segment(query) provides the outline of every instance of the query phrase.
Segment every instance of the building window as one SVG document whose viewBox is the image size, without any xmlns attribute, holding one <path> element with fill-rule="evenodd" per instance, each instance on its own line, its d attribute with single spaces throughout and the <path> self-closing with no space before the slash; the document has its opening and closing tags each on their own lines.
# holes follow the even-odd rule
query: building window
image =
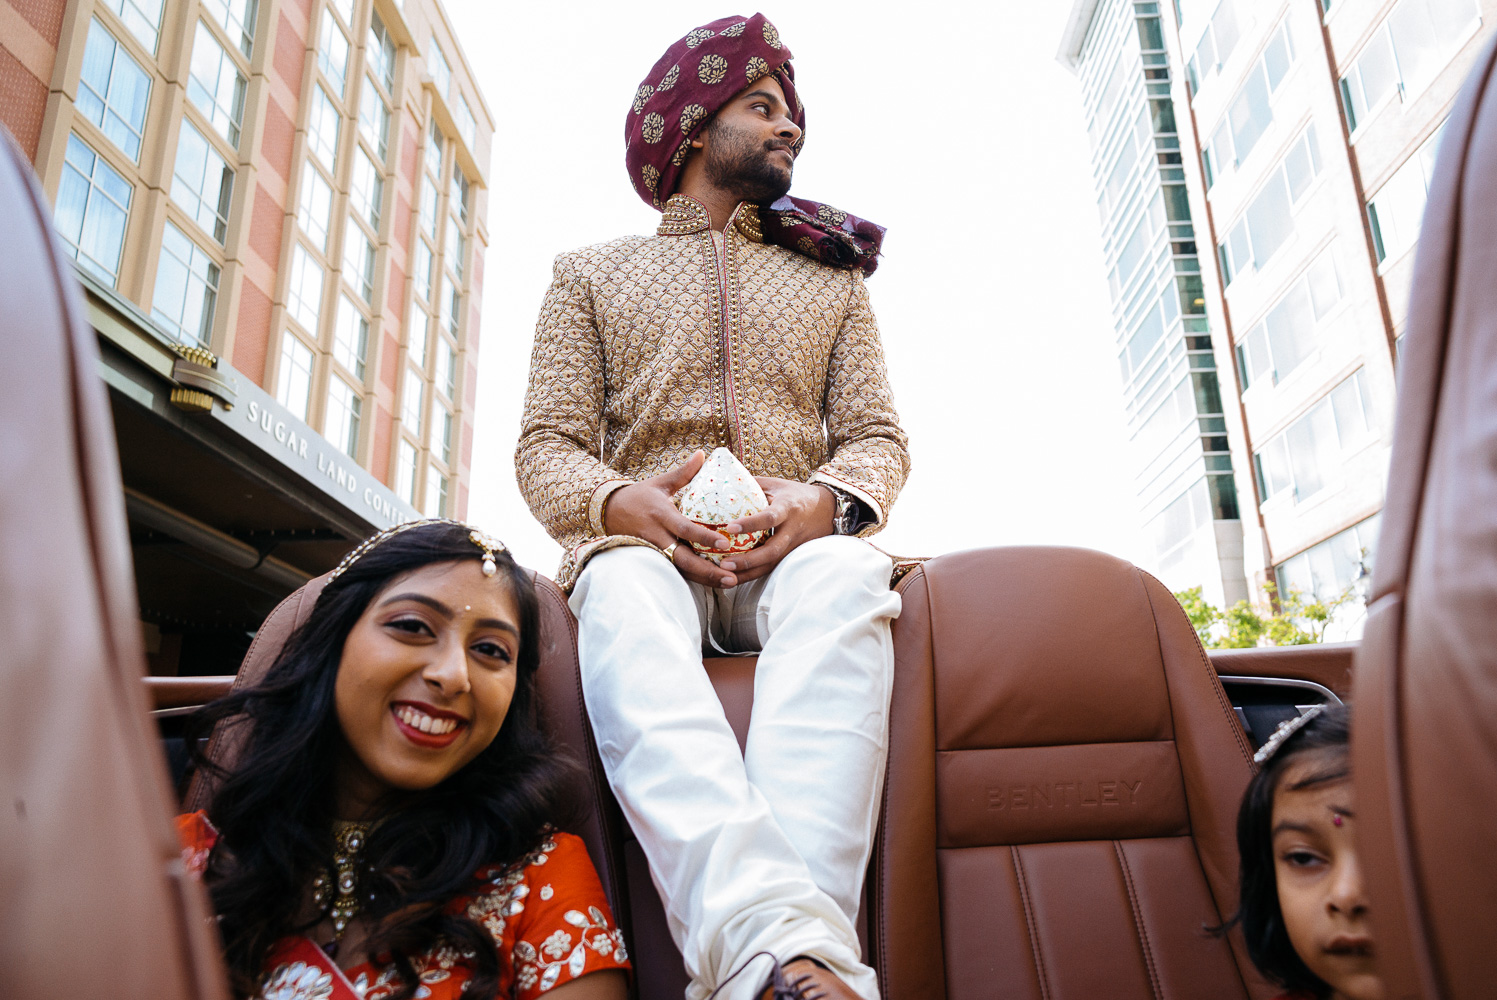
<svg viewBox="0 0 1497 1000">
<path fill-rule="evenodd" d="M 362 148 L 356 148 L 350 179 L 350 202 L 357 215 L 369 224 L 372 230 L 378 233 L 383 193 L 383 178 L 373 162 Z"/>
<path fill-rule="evenodd" d="M 406 502 L 414 505 L 416 501 L 417 450 L 410 442 L 402 438 L 398 443 L 396 492 Z"/>
<path fill-rule="evenodd" d="M 369 38 L 366 56 L 372 69 L 387 93 L 393 93 L 396 53 L 396 47 L 385 26 L 377 12 L 372 12 L 369 30 Z"/>
<path fill-rule="evenodd" d="M 1263 501 L 1282 495 L 1289 495 L 1297 502 L 1302 502 L 1332 483 L 1333 473 L 1340 467 L 1343 457 L 1366 443 L 1372 434 L 1362 369 L 1336 387 L 1254 456 L 1255 470 Z"/>
<path fill-rule="evenodd" d="M 460 219 L 464 229 L 468 220 L 470 184 L 460 165 L 454 164 L 449 191 L 449 209 L 455 212 Z"/>
<path fill-rule="evenodd" d="M 351 458 L 356 456 L 362 400 L 358 392 L 341 377 L 335 374 L 330 378 L 325 437 Z"/>
<path fill-rule="evenodd" d="M 1320 167 L 1313 123 L 1311 123 L 1250 203 L 1218 249 L 1224 279 L 1229 283 L 1249 269 L 1262 269 L 1274 254 L 1294 233 L 1293 209 L 1304 196 Z"/>
<path fill-rule="evenodd" d="M 427 67 L 438 93 L 444 100 L 448 100 L 451 84 L 451 75 L 449 65 L 442 50 L 435 37 L 431 36 L 427 56 Z"/>
<path fill-rule="evenodd" d="M 138 162 L 149 97 L 151 81 L 149 75 L 125 50 L 99 20 L 94 19 L 91 23 L 84 54 L 76 105 L 80 113 L 94 124 L 132 160 Z"/>
<path fill-rule="evenodd" d="M 329 0 L 329 7 L 337 12 L 342 19 L 344 23 L 351 26 L 353 22 L 354 8 L 354 0 Z"/>
<path fill-rule="evenodd" d="M 334 91 L 342 97 L 346 91 L 346 80 L 350 47 L 348 39 L 333 17 L 330 8 L 324 8 L 321 30 L 318 47 L 318 65 L 327 81 L 332 85 Z"/>
<path fill-rule="evenodd" d="M 427 168 L 439 172 L 443 153 L 444 142 L 443 135 L 434 115 L 429 122 L 428 137 L 428 147 L 429 160 L 427 164 Z"/>
<path fill-rule="evenodd" d="M 229 38 L 239 49 L 246 59 L 252 58 L 256 15 L 257 15 L 257 0 L 200 0 L 202 8 L 209 12 L 223 27 Z"/>
<path fill-rule="evenodd" d="M 421 371 L 408 366 L 405 373 L 402 397 L 401 421 L 410 432 L 419 438 L 422 432 L 421 419 L 423 408 L 424 382 Z"/>
<path fill-rule="evenodd" d="M 1339 81 L 1349 129 L 1355 131 L 1397 92 L 1405 101 L 1413 99 L 1434 78 L 1480 23 L 1480 10 L 1474 0 L 1400 0 L 1355 59 L 1349 73 Z"/>
<path fill-rule="evenodd" d="M 413 318 L 409 326 L 408 359 L 419 368 L 425 369 L 427 350 L 429 340 L 428 331 L 429 318 L 423 313 L 418 313 Z"/>
<path fill-rule="evenodd" d="M 324 282 L 324 273 L 322 268 L 299 240 L 293 248 L 290 280 L 288 284 L 288 310 L 305 331 L 316 337 L 318 329 Z"/>
<path fill-rule="evenodd" d="M 470 152 L 476 149 L 476 122 L 468 102 L 464 96 L 459 93 L 456 103 L 456 109 L 454 115 L 459 133 L 467 145 Z"/>
<path fill-rule="evenodd" d="M 1367 209 L 1379 263 L 1399 257 L 1417 242 L 1439 143 L 1444 127 L 1443 121 L 1436 130 L 1392 176 L 1369 201 Z"/>
<path fill-rule="evenodd" d="M 1293 49 L 1286 17 L 1273 32 L 1263 52 L 1251 68 L 1239 91 L 1233 98 L 1203 153 L 1208 180 L 1213 183 L 1235 170 L 1248 156 L 1273 120 L 1272 98 L 1287 74 L 1293 59 Z"/>
<path fill-rule="evenodd" d="M 1244 390 L 1265 381 L 1275 384 L 1287 376 L 1314 350 L 1317 328 L 1341 298 L 1341 292 L 1333 246 L 1322 253 L 1290 289 L 1242 339 L 1236 348 Z"/>
<path fill-rule="evenodd" d="M 183 343 L 207 346 L 210 341 L 220 270 L 208 254 L 169 221 L 165 225 L 152 304 L 152 317 Z"/>
<path fill-rule="evenodd" d="M 189 121 L 183 120 L 181 128 L 173 178 L 172 197 L 201 228 L 220 244 L 224 244 L 233 184 L 233 171 L 205 136 Z"/>
<path fill-rule="evenodd" d="M 457 352 L 455 346 L 444 337 L 438 336 L 438 343 L 437 384 L 449 400 L 456 400 L 457 376 Z"/>
<path fill-rule="evenodd" d="M 1295 589 L 1305 595 L 1327 600 L 1337 598 L 1370 578 L 1380 527 L 1380 515 L 1373 516 L 1284 561 L 1274 568 L 1280 594 Z"/>
<path fill-rule="evenodd" d="M 421 300 L 429 305 L 432 303 L 431 290 L 433 253 L 424 238 L 418 238 L 413 253 L 413 273 L 416 293 Z"/>
<path fill-rule="evenodd" d="M 441 328 L 455 338 L 457 337 L 460 315 L 460 290 L 453 285 L 445 273 L 439 276 L 439 307 Z"/>
<path fill-rule="evenodd" d="M 387 157 L 390 112 L 371 79 L 366 78 L 360 101 L 359 122 L 360 132 L 382 162 Z"/>
<path fill-rule="evenodd" d="M 434 465 L 428 468 L 426 499 L 424 513 L 430 517 L 448 517 L 448 481 Z"/>
<path fill-rule="evenodd" d="M 362 384 L 365 378 L 369 323 L 352 300 L 345 295 L 340 297 L 334 332 L 334 358 Z"/>
<path fill-rule="evenodd" d="M 306 422 L 308 414 L 314 359 L 313 351 L 288 330 L 283 336 L 280 366 L 278 373 L 276 399 L 300 420 Z"/>
<path fill-rule="evenodd" d="M 434 427 L 437 437 L 438 456 L 442 462 L 450 468 L 452 464 L 452 456 L 454 429 L 454 414 L 434 398 L 433 401 Z"/>
<path fill-rule="evenodd" d="M 466 241 L 463 235 L 460 224 L 457 217 L 449 217 L 447 228 L 445 253 L 446 263 L 452 270 L 455 276 L 457 284 L 461 285 L 463 279 Z"/>
<path fill-rule="evenodd" d="M 341 126 L 341 115 L 324 89 L 319 84 L 313 91 L 307 126 L 308 145 L 328 172 L 336 177 L 337 167 L 336 158 Z"/>
<path fill-rule="evenodd" d="M 1187 64 L 1187 72 L 1193 91 L 1198 91 L 1227 61 L 1241 37 L 1234 0 L 1221 0 L 1205 29 Z"/>
<path fill-rule="evenodd" d="M 80 265 L 112 286 L 116 285 L 133 186 L 75 134 L 70 134 L 55 209 L 55 222 L 71 254 Z"/>
<path fill-rule="evenodd" d="M 247 82 L 237 65 L 204 21 L 198 21 L 193 47 L 187 93 L 190 99 L 231 146 L 238 147 Z"/>
<path fill-rule="evenodd" d="M 375 266 L 375 249 L 355 219 L 351 216 L 346 219 L 343 249 L 343 262 L 344 278 L 360 295 L 366 303 L 373 304 L 373 282 Z"/>
<path fill-rule="evenodd" d="M 304 163 L 298 201 L 298 223 L 303 231 L 325 256 L 327 252 L 332 206 L 332 188 L 312 161 L 308 158 Z"/>
<path fill-rule="evenodd" d="M 429 175 L 423 173 L 421 180 L 421 189 L 419 194 L 420 230 L 434 243 L 436 239 L 437 222 L 439 215 L 439 194 Z"/>
<path fill-rule="evenodd" d="M 163 0 L 103 0 L 103 5 L 115 13 L 131 32 L 152 55 L 156 54 L 163 4 Z"/>
</svg>

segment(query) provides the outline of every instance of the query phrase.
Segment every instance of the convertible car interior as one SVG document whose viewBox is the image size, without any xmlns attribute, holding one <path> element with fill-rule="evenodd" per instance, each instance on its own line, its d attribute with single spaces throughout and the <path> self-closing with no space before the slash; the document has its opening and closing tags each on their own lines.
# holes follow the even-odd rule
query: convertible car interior
<svg viewBox="0 0 1497 1000">
<path fill-rule="evenodd" d="M 1236 909 L 1236 807 L 1254 768 L 1252 754 L 1279 722 L 1320 701 L 1352 703 L 1354 779 L 1380 954 L 1390 999 L 1488 996 L 1497 971 L 1488 931 L 1497 924 L 1497 756 L 1497 242 L 1497 107 L 1490 45 L 1450 118 L 1427 208 L 1402 364 L 1392 468 L 1365 635 L 1359 643 L 1206 652 L 1167 588 L 1116 557 L 1072 548 L 990 548 L 932 558 L 901 580 L 890 754 L 876 849 L 859 926 L 885 996 L 898 999 L 1271 997 L 1275 990 L 1254 972 L 1239 933 L 1209 934 Z M 7 580 L 6 738 L 0 751 L 6 793 L 0 943 L 8 995 L 51 995 L 62 967 L 72 994 L 222 999 L 227 991 L 202 889 L 185 876 L 169 817 L 206 800 L 207 781 L 184 772 L 179 717 L 235 685 L 253 684 L 316 599 L 322 577 L 296 591 L 264 622 L 235 677 L 145 679 L 131 583 L 123 498 L 94 344 L 28 164 L 8 148 L 0 160 L 0 236 L 6 247 L 0 313 L 17 362 L 0 370 L 1 552 Z M 604 780 L 581 701 L 574 623 L 559 589 L 541 575 L 544 709 L 553 733 L 581 762 L 582 835 L 630 942 L 638 998 L 681 997 L 686 980 L 642 855 Z M 752 713 L 754 660 L 749 657 L 703 661 L 741 741 Z M 208 749 L 218 762 L 233 760 L 234 740 L 217 732 Z"/>
</svg>

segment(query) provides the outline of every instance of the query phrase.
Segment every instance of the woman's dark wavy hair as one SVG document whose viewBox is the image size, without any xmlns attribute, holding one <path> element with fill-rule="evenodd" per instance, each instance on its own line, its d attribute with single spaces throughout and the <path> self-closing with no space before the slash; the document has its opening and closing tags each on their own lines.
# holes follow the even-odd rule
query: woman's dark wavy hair
<svg viewBox="0 0 1497 1000">
<path fill-rule="evenodd" d="M 1322 1000 L 1332 995 L 1332 988 L 1312 972 L 1295 951 L 1288 936 L 1278 898 L 1271 826 L 1274 796 L 1288 768 L 1309 755 L 1318 755 L 1321 767 L 1294 783 L 1294 790 L 1346 780 L 1349 775 L 1349 713 L 1344 705 L 1329 705 L 1282 744 L 1249 783 L 1238 814 L 1237 833 L 1240 861 L 1240 908 L 1232 923 L 1241 924 L 1250 958 L 1261 972 L 1290 992 L 1302 991 Z"/>
<path fill-rule="evenodd" d="M 375 545 L 323 590 L 306 622 L 291 635 L 261 684 L 208 704 L 193 720 L 190 747 L 218 721 L 249 729 L 238 761 L 228 771 L 197 755 L 217 785 L 207 814 L 221 835 L 204 878 L 220 921 L 227 963 L 237 992 L 254 995 L 272 946 L 284 936 L 311 929 L 301 916 L 311 881 L 329 863 L 333 850 L 334 763 L 343 741 L 335 710 L 334 687 L 345 639 L 375 596 L 399 577 L 433 563 L 482 558 L 465 525 L 438 522 L 406 530 Z M 475 871 L 486 864 L 518 862 L 563 816 L 568 767 L 539 727 L 535 677 L 539 661 L 538 608 L 533 581 L 505 552 L 496 555 L 500 578 L 506 579 L 519 614 L 520 639 L 516 685 L 508 714 L 494 742 L 461 770 L 433 788 L 401 796 L 369 836 L 364 858 L 374 869 L 359 888 L 373 896 L 363 910 L 373 921 L 366 953 L 392 955 L 403 985 L 395 997 L 411 997 L 419 983 L 411 960 L 441 941 L 473 954 L 474 974 L 466 995 L 484 999 L 495 996 L 500 966 L 490 933 L 461 914 L 444 913 L 445 904 L 478 888 Z"/>
</svg>

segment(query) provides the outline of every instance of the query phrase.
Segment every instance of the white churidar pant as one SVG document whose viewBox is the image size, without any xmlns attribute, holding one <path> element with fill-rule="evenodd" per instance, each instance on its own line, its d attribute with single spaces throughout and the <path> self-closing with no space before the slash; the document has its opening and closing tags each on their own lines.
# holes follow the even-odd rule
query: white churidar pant
<svg viewBox="0 0 1497 1000">
<path fill-rule="evenodd" d="M 764 950 L 785 961 L 802 954 L 817 957 L 867 1000 L 879 998 L 875 972 L 861 963 L 854 925 L 876 825 L 886 757 L 893 658 L 890 624 L 900 611 L 900 597 L 889 590 L 890 559 L 859 539 L 831 536 L 795 548 L 768 577 L 722 592 L 689 583 L 655 550 L 635 546 L 610 550 L 591 558 L 569 601 L 579 621 L 579 655 L 587 710 L 608 780 L 641 844 L 690 977 L 689 1000 L 702 1000 L 747 958 Z M 701 663 L 709 629 L 717 646 L 736 651 L 759 649 L 750 732 L 742 755 Z M 755 998 L 769 970 L 762 958 L 719 995 L 727 1000 Z"/>
</svg>

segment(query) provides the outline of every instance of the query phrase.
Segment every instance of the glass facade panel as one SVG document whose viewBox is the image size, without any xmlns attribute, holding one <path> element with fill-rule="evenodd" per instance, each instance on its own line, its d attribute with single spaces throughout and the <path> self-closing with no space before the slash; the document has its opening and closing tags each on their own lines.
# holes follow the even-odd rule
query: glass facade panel
<svg viewBox="0 0 1497 1000">
<path fill-rule="evenodd" d="M 173 224 L 167 221 L 164 229 L 152 305 L 152 318 L 182 343 L 209 346 L 220 271 L 209 255 Z"/>
<path fill-rule="evenodd" d="M 280 364 L 278 373 L 276 395 L 277 400 L 298 418 L 305 422 L 308 416 L 314 359 L 313 351 L 289 331 L 283 336 Z"/>
<path fill-rule="evenodd" d="M 1436 130 L 1369 201 L 1367 210 L 1372 229 L 1378 262 L 1400 256 L 1414 245 L 1418 237 L 1437 150 L 1444 127 L 1443 122 Z"/>
<path fill-rule="evenodd" d="M 307 138 L 309 147 L 328 172 L 336 176 L 337 166 L 336 158 L 341 128 L 341 115 L 321 85 L 313 88 L 307 126 Z"/>
<path fill-rule="evenodd" d="M 427 68 L 439 95 L 445 100 L 448 99 L 451 87 L 451 75 L 449 65 L 442 50 L 434 35 L 430 40 L 426 56 Z"/>
<path fill-rule="evenodd" d="M 439 216 L 439 192 L 428 175 L 423 174 L 421 181 L 421 188 L 419 196 L 420 216 L 420 229 L 431 241 L 436 242 L 437 224 Z"/>
<path fill-rule="evenodd" d="M 419 439 L 422 431 L 421 419 L 424 407 L 424 390 L 425 384 L 420 371 L 415 368 L 406 367 L 402 393 L 401 420 L 406 428 Z"/>
<path fill-rule="evenodd" d="M 131 184 L 75 134 L 70 133 L 54 213 L 55 223 L 70 253 L 78 263 L 112 287 L 116 284 L 133 189 Z"/>
<path fill-rule="evenodd" d="M 461 221 L 464 229 L 468 220 L 470 184 L 460 165 L 454 165 L 449 186 L 449 210 L 454 212 Z"/>
<path fill-rule="evenodd" d="M 258 5 L 256 0 L 200 0 L 202 8 L 213 16 L 224 29 L 230 39 L 247 59 L 252 57 L 255 23 Z"/>
<path fill-rule="evenodd" d="M 454 435 L 454 418 L 452 412 L 434 399 L 433 403 L 434 423 L 434 430 L 437 436 L 435 444 L 439 459 L 450 468 L 452 464 L 453 443 Z"/>
<path fill-rule="evenodd" d="M 365 377 L 368 337 L 368 321 L 353 302 L 344 294 L 340 298 L 335 323 L 333 357 L 362 384 Z"/>
<path fill-rule="evenodd" d="M 414 505 L 416 501 L 416 483 L 418 454 L 416 448 L 408 441 L 402 438 L 399 442 L 397 452 L 397 475 L 396 492 L 405 501 Z"/>
<path fill-rule="evenodd" d="M 102 5 L 115 13 L 137 39 L 152 55 L 156 54 L 163 6 L 163 0 L 102 0 Z"/>
<path fill-rule="evenodd" d="M 91 22 L 85 49 L 76 103 L 79 113 L 92 122 L 133 161 L 139 160 L 151 83 L 149 75 L 128 53 L 97 18 Z"/>
<path fill-rule="evenodd" d="M 445 261 L 447 266 L 451 269 L 456 281 L 460 286 L 463 280 L 466 241 L 462 233 L 461 225 L 456 217 L 449 217 L 446 232 Z"/>
<path fill-rule="evenodd" d="M 184 120 L 181 127 L 173 177 L 172 198 L 201 228 L 220 244 L 225 242 L 227 220 L 232 196 L 233 172 L 223 157 L 191 122 Z"/>
<path fill-rule="evenodd" d="M 476 146 L 476 121 L 465 96 L 458 94 L 454 115 L 459 133 L 471 152 Z"/>
<path fill-rule="evenodd" d="M 423 313 L 417 313 L 413 318 L 409 326 L 408 359 L 411 363 L 424 370 L 426 365 L 427 350 L 429 342 L 429 318 Z"/>
<path fill-rule="evenodd" d="M 433 465 L 428 470 L 425 514 L 430 517 L 445 517 L 450 516 L 447 509 L 448 497 L 448 483 L 446 477 Z"/>
<path fill-rule="evenodd" d="M 351 216 L 346 219 L 343 249 L 343 277 L 367 303 L 372 304 L 375 261 L 375 249 L 355 219 Z"/>
<path fill-rule="evenodd" d="M 432 303 L 432 269 L 433 255 L 431 249 L 424 239 L 418 238 L 416 242 L 413 254 L 413 276 L 415 280 L 415 289 L 418 297 L 429 305 Z"/>
<path fill-rule="evenodd" d="M 377 12 L 372 12 L 366 57 L 375 76 L 379 79 L 387 93 L 393 93 L 396 55 L 396 47 L 387 29 Z"/>
<path fill-rule="evenodd" d="M 444 337 L 438 336 L 437 341 L 438 346 L 437 367 L 437 385 L 449 400 L 456 400 L 457 376 L 457 352 L 455 346 Z"/>
<path fill-rule="evenodd" d="M 288 284 L 288 311 L 304 330 L 315 337 L 318 331 L 319 320 L 325 277 L 323 269 L 299 241 L 293 247 L 291 275 Z"/>
<path fill-rule="evenodd" d="M 390 112 L 370 79 L 366 78 L 360 100 L 359 124 L 360 132 L 381 161 L 385 160 L 388 150 L 388 140 Z"/>
<path fill-rule="evenodd" d="M 238 148 L 247 82 L 237 65 L 205 22 L 198 21 L 193 45 L 187 96 L 231 146 Z"/>
<path fill-rule="evenodd" d="M 318 43 L 318 66 L 335 93 L 341 96 L 345 95 L 350 45 L 347 37 L 332 15 L 330 8 L 324 8 L 322 23 Z"/>
<path fill-rule="evenodd" d="M 331 187 L 310 158 L 304 161 L 298 201 L 298 223 L 304 234 L 308 237 L 325 256 L 328 250 L 328 240 L 331 218 L 333 193 Z"/>
<path fill-rule="evenodd" d="M 379 230 L 383 191 L 383 178 L 378 169 L 362 148 L 356 148 L 350 179 L 350 200 L 355 212 L 375 231 Z"/>
<path fill-rule="evenodd" d="M 362 401 L 360 394 L 340 376 L 335 374 L 330 378 L 325 437 L 351 458 L 356 456 Z"/>
<path fill-rule="evenodd" d="M 1365 587 L 1371 575 L 1380 526 L 1380 515 L 1373 516 L 1285 561 L 1276 567 L 1277 583 L 1281 593 L 1297 590 L 1308 597 L 1331 600 L 1356 588 Z M 1359 606 L 1353 613 L 1362 612 Z"/>
</svg>

